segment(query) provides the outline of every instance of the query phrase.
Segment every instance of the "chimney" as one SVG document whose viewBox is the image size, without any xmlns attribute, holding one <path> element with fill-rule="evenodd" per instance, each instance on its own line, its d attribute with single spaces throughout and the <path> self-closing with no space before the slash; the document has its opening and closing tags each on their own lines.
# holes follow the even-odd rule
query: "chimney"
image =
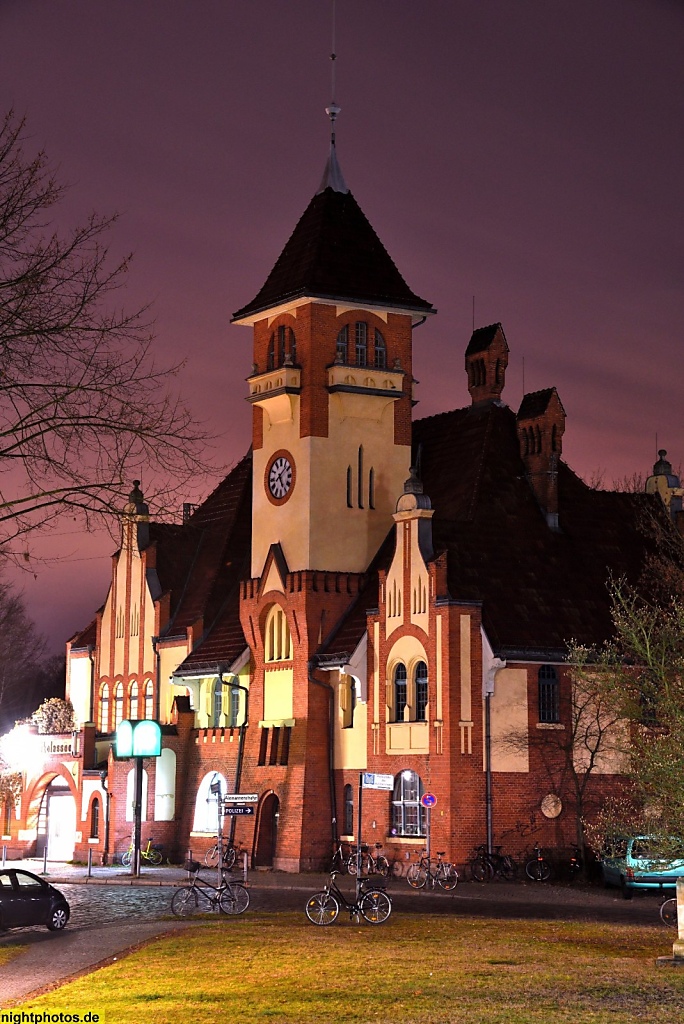
<svg viewBox="0 0 684 1024">
<path fill-rule="evenodd" d="M 551 529 L 557 530 L 559 526 L 558 485 L 558 463 L 561 453 L 566 414 L 555 387 L 524 395 L 517 417 L 517 430 L 521 457 L 525 466 L 526 477 Z"/>
<path fill-rule="evenodd" d="M 474 330 L 465 353 L 465 366 L 468 377 L 468 387 L 473 405 L 481 403 L 499 400 L 505 385 L 505 373 L 508 362 L 509 348 L 501 324 L 497 323 Z"/>
<path fill-rule="evenodd" d="M 132 547 L 134 539 L 139 552 L 149 545 L 149 507 L 144 501 L 144 496 L 140 488 L 140 480 L 133 480 L 133 488 L 129 494 L 129 500 L 124 508 L 123 523 L 123 548 Z"/>
</svg>

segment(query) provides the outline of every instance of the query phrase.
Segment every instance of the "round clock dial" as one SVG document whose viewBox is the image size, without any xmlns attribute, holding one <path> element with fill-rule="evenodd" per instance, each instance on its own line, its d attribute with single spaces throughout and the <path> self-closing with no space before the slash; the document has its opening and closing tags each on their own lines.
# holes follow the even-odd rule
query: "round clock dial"
<svg viewBox="0 0 684 1024">
<path fill-rule="evenodd" d="M 268 488 L 271 495 L 276 499 L 282 499 L 286 497 L 291 489 L 293 481 L 293 469 L 292 465 L 287 457 L 281 455 L 275 458 L 268 471 Z"/>
</svg>

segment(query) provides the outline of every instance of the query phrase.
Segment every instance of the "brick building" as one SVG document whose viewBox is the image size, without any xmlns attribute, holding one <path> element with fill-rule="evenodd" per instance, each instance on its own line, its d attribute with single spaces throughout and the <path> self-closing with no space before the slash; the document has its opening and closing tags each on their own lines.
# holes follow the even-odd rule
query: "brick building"
<svg viewBox="0 0 684 1024">
<path fill-rule="evenodd" d="M 516 853 L 534 840 L 561 848 L 575 836 L 572 797 L 562 759 L 547 756 L 570 725 L 564 718 L 568 690 L 567 643 L 599 643 L 610 633 L 608 575 L 637 580 L 655 543 L 643 526 L 648 517 L 673 534 L 683 492 L 663 452 L 644 494 L 615 493 L 588 488 L 561 459 L 566 414 L 555 387 L 525 395 L 517 414 L 504 403 L 509 348 L 501 323 L 476 329 L 464 349 L 470 406 L 413 421 L 412 330 L 436 310 L 409 289 L 343 180 L 333 146 L 324 178 L 258 295 L 234 315 L 234 322 L 253 328 L 254 352 L 247 397 L 254 410 L 251 449 L 208 498 L 177 525 L 154 523 L 137 481 L 122 515 L 122 547 L 113 557 L 110 589 L 92 624 L 68 643 L 67 690 L 80 725 L 73 737 L 26 737 L 36 750 L 20 800 L 4 802 L 2 839 L 12 855 L 44 850 L 56 858 L 110 857 L 127 846 L 132 827 L 133 768 L 113 756 L 113 732 L 121 718 L 156 718 L 163 726 L 163 755 L 145 763 L 143 837 L 151 834 L 178 858 L 189 848 L 199 855 L 215 836 L 218 807 L 210 785 L 219 780 L 224 792 L 257 793 L 255 815 L 231 820 L 232 834 L 246 847 L 254 865 L 296 870 L 317 867 L 328 859 L 333 838 L 356 836 L 359 772 L 392 775 L 394 790 L 364 792 L 363 837 L 401 860 L 424 843 L 427 820 L 419 798 L 428 791 L 438 798 L 431 816 L 432 844 L 460 864 L 488 837 Z M 596 777 L 594 800 L 619 784 L 619 763 L 606 759 Z"/>
</svg>

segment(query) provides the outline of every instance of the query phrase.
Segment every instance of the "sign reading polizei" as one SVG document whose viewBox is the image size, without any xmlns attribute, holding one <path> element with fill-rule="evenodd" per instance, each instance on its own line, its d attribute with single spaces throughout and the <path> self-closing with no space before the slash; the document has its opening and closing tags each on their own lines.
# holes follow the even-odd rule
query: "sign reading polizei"
<svg viewBox="0 0 684 1024">
<path fill-rule="evenodd" d="M 254 815 L 255 811 L 254 806 L 229 804 L 225 809 L 225 814 L 229 816 L 247 816 Z"/>
<path fill-rule="evenodd" d="M 226 804 L 249 804 L 258 803 L 259 799 L 259 794 L 226 794 L 223 799 Z"/>
<path fill-rule="evenodd" d="M 390 774 L 378 774 L 365 772 L 363 775 L 363 788 L 384 790 L 391 791 L 394 789 L 394 777 Z"/>
</svg>

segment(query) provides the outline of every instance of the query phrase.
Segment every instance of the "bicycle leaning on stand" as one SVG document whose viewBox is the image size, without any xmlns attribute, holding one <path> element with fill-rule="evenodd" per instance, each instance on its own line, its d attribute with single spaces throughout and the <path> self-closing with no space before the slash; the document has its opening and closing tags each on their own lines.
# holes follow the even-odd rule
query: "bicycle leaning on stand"
<svg viewBox="0 0 684 1024">
<path fill-rule="evenodd" d="M 661 904 L 659 912 L 662 922 L 666 925 L 673 928 L 678 928 L 677 900 L 675 896 L 667 899 Z"/>
<path fill-rule="evenodd" d="M 476 855 L 470 863 L 470 872 L 473 879 L 479 882 L 491 882 L 496 875 L 508 881 L 515 879 L 518 872 L 518 866 L 511 856 L 506 854 L 501 854 L 502 846 L 495 846 L 493 852 L 488 852 L 486 844 L 481 844 L 476 847 Z"/>
<path fill-rule="evenodd" d="M 392 909 L 392 901 L 384 889 L 373 883 L 371 879 L 359 879 L 357 883 L 357 896 L 350 902 L 336 883 L 337 871 L 331 871 L 330 880 L 321 892 L 313 894 L 308 900 L 305 907 L 306 916 L 311 923 L 320 926 L 330 925 L 337 919 L 341 906 L 348 910 L 350 919 L 358 922 L 361 918 L 369 924 L 383 924 L 390 916 Z"/>
<path fill-rule="evenodd" d="M 382 847 L 382 843 L 376 843 L 374 848 L 376 852 L 374 857 L 370 851 L 370 847 L 362 843 L 360 856 L 355 849 L 349 857 L 346 864 L 349 874 L 354 875 L 358 874 L 362 876 L 376 873 L 386 878 L 390 872 L 390 866 L 389 862 L 385 856 L 379 852 Z M 360 866 L 360 870 L 356 869 Z"/>
<path fill-rule="evenodd" d="M 163 854 L 161 845 L 155 844 L 153 838 L 148 838 L 146 846 L 141 845 L 140 854 L 141 862 L 146 861 L 151 864 L 157 866 L 161 864 L 163 860 Z M 133 841 L 131 841 L 130 847 L 121 855 L 121 861 L 122 865 L 127 867 L 131 865 L 133 858 Z"/>
<path fill-rule="evenodd" d="M 420 856 L 418 861 L 409 866 L 406 875 L 407 882 L 413 888 L 422 888 L 428 885 L 431 889 L 437 884 L 446 891 L 451 891 L 456 887 L 459 877 L 457 871 L 450 862 L 443 861 L 444 852 L 437 852 L 437 862 L 433 865 L 425 850 Z"/>
<path fill-rule="evenodd" d="M 222 866 L 229 870 L 233 867 L 238 853 L 238 849 L 226 839 L 221 840 L 222 860 Z M 219 858 L 219 843 L 215 842 L 205 853 L 204 862 L 207 867 L 217 867 Z"/>
<path fill-rule="evenodd" d="M 245 912 L 249 906 L 250 900 L 249 892 L 242 884 L 223 877 L 221 886 L 214 886 L 199 878 L 201 867 L 200 862 L 192 861 L 184 865 L 185 870 L 194 874 L 192 881 L 189 885 L 178 888 L 172 899 L 171 910 L 177 917 L 186 917 L 219 911 L 228 915 L 237 915 Z"/>
<path fill-rule="evenodd" d="M 534 850 L 534 856 L 526 862 L 525 869 L 526 874 L 532 881 L 548 881 L 551 877 L 552 871 L 551 866 L 545 858 L 539 845 L 535 845 Z"/>
<path fill-rule="evenodd" d="M 335 841 L 335 846 L 331 862 L 330 870 L 344 874 L 348 873 L 348 863 L 351 852 L 351 848 L 349 843 L 344 843 L 339 839 Z"/>
</svg>

